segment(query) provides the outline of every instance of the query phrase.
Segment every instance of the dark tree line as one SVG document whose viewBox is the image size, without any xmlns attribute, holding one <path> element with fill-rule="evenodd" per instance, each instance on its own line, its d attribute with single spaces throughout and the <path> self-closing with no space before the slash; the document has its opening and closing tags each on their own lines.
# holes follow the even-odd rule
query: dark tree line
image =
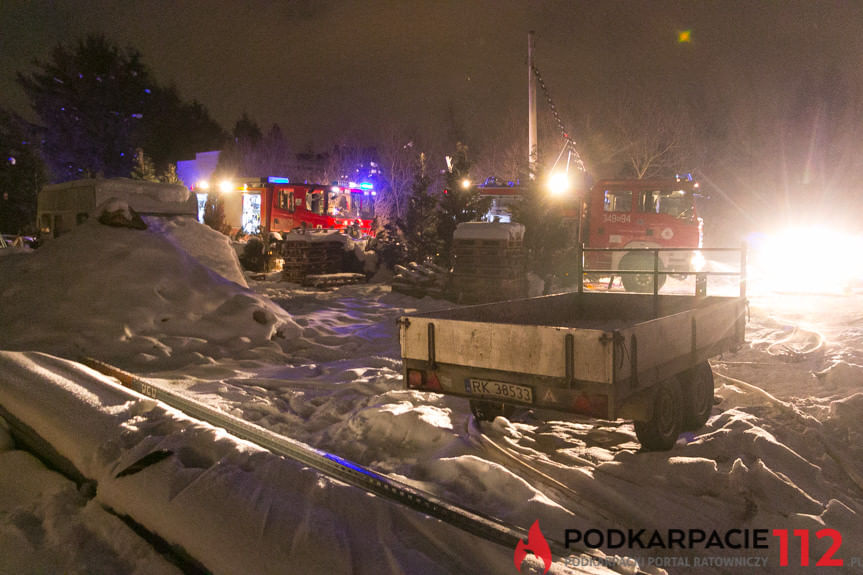
<svg viewBox="0 0 863 575">
<path fill-rule="evenodd" d="M 36 215 L 36 198 L 39 190 L 48 179 L 40 151 L 40 142 L 32 126 L 20 117 L 0 107 L 0 233 L 32 233 Z"/>
<path fill-rule="evenodd" d="M 35 72 L 18 74 L 18 80 L 39 120 L 38 136 L 42 144 L 42 155 L 54 181 L 65 181 L 89 176 L 124 177 L 129 175 L 136 163 L 136 149 L 142 149 L 160 172 L 168 169 L 168 164 L 181 157 L 193 157 L 196 151 L 219 148 L 224 140 L 223 131 L 199 102 L 182 102 L 174 87 L 158 85 L 138 50 L 131 48 L 121 49 L 101 35 L 89 35 L 73 46 L 57 45 L 48 61 L 34 61 Z"/>
</svg>

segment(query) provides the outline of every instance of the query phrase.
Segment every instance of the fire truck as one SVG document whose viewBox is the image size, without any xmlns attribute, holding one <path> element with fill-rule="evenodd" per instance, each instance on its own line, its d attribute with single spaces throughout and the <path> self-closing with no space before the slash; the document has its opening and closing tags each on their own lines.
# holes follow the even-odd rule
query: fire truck
<svg viewBox="0 0 863 575">
<path fill-rule="evenodd" d="M 698 270 L 700 259 L 696 250 L 703 245 L 703 221 L 696 213 L 695 197 L 700 185 L 688 175 L 664 179 L 607 179 L 596 182 L 585 195 L 574 194 L 573 200 L 565 200 L 561 210 L 564 219 L 570 223 L 574 242 L 583 243 L 586 248 L 604 248 L 610 251 L 585 251 L 584 267 L 588 270 L 623 270 L 653 272 L 654 267 L 653 253 L 626 251 L 636 248 L 692 248 L 693 251 L 679 250 L 658 253 L 660 270 L 672 275 L 684 275 Z M 493 198 L 492 216 L 499 221 L 508 221 L 505 209 L 515 201 L 521 201 L 521 189 L 517 186 L 489 183 L 479 188 L 484 196 Z M 620 276 L 625 290 L 641 292 L 652 290 L 653 278 L 652 273 L 638 274 L 627 273 Z M 657 278 L 660 287 L 667 277 L 663 274 Z"/>
<path fill-rule="evenodd" d="M 373 235 L 374 202 L 376 193 L 369 184 L 324 185 L 320 184 L 292 183 L 285 178 L 269 177 L 222 182 L 218 187 L 224 201 L 226 221 L 234 233 L 240 230 L 246 233 L 258 233 L 287 232 L 297 229 L 331 229 L 368 235 Z M 201 207 L 205 201 L 209 188 L 199 185 L 196 190 Z"/>
<path fill-rule="evenodd" d="M 703 243 L 703 221 L 696 213 L 695 197 L 699 186 L 697 182 L 687 177 L 663 179 L 601 180 L 592 186 L 585 203 L 580 236 L 588 248 L 632 249 L 637 248 L 701 248 Z M 654 257 L 652 253 L 619 251 L 594 252 L 588 251 L 585 255 L 585 268 L 592 269 L 654 271 Z M 700 270 L 700 253 L 693 251 L 678 250 L 659 252 L 659 269 L 670 274 L 683 276 Z M 621 274 L 621 280 L 626 291 L 652 291 L 653 279 L 652 274 Z M 658 275 L 659 288 L 665 281 L 665 275 Z"/>
</svg>

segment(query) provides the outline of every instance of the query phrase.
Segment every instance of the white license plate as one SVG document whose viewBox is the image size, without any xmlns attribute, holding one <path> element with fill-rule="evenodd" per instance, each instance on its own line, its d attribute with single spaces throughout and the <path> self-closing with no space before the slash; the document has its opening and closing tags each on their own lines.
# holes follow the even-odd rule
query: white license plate
<svg viewBox="0 0 863 575">
<path fill-rule="evenodd" d="M 514 384 L 487 380 L 470 378 L 465 380 L 465 392 L 472 395 L 478 395 L 497 398 L 525 403 L 533 403 L 533 389 L 528 386 Z"/>
</svg>

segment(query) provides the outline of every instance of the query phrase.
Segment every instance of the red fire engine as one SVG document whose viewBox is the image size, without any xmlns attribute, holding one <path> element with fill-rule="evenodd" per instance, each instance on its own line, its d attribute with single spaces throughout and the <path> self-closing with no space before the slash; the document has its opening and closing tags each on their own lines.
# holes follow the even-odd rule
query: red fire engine
<svg viewBox="0 0 863 575">
<path fill-rule="evenodd" d="M 224 182 L 219 186 L 224 200 L 226 221 L 235 232 L 241 229 L 247 233 L 288 232 L 298 228 L 352 230 L 362 234 L 373 235 L 374 202 L 376 193 L 368 184 L 331 185 L 290 183 L 284 178 L 270 178 L 264 179 L 245 179 L 240 181 Z"/>
<path fill-rule="evenodd" d="M 665 179 L 603 180 L 593 185 L 588 196 L 583 230 L 581 236 L 588 248 L 701 248 L 703 239 L 703 220 L 696 214 L 695 197 L 699 183 L 685 178 Z M 653 270 L 653 254 L 619 252 L 586 252 L 585 267 L 595 269 L 630 270 Z M 689 251 L 668 251 L 659 253 L 661 270 L 682 275 L 696 270 L 698 255 Z M 645 291 L 652 287 L 653 277 L 646 274 L 623 274 L 621 278 L 625 288 L 631 291 Z M 659 276 L 660 286 L 666 276 Z"/>
<path fill-rule="evenodd" d="M 583 209 L 579 209 L 579 197 L 565 204 L 562 210 L 564 218 L 572 222 L 575 233 L 588 248 L 691 248 L 695 250 L 702 247 L 703 222 L 696 212 L 695 199 L 698 183 L 687 177 L 663 179 L 602 180 L 595 183 L 584 198 Z M 619 251 L 585 252 L 585 269 L 653 271 L 653 254 Z M 698 255 L 690 251 L 660 252 L 660 269 L 665 272 L 683 275 L 696 270 Z M 505 208 L 506 204 L 519 200 L 521 195 L 518 186 L 487 185 L 479 187 L 482 194 L 493 199 L 493 207 Z M 628 291 L 646 291 L 652 288 L 652 274 L 621 274 L 621 280 Z M 501 219 L 506 217 L 497 212 L 490 215 Z M 583 227 L 578 234 L 579 213 Z M 666 276 L 660 275 L 657 280 L 662 284 Z"/>
</svg>

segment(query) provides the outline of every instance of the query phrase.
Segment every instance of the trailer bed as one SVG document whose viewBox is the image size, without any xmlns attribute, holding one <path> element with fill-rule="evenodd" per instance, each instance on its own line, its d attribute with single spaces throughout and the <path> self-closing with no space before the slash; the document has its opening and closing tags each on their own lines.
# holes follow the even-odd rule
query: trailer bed
<svg viewBox="0 0 863 575">
<path fill-rule="evenodd" d="M 408 315 L 399 320 L 402 353 L 407 387 L 433 390 L 477 400 L 492 400 L 510 404 L 549 408 L 613 419 L 650 417 L 649 391 L 654 385 L 690 371 L 710 358 L 741 346 L 744 340 L 746 298 L 673 295 L 586 293 L 567 293 Z"/>
</svg>

